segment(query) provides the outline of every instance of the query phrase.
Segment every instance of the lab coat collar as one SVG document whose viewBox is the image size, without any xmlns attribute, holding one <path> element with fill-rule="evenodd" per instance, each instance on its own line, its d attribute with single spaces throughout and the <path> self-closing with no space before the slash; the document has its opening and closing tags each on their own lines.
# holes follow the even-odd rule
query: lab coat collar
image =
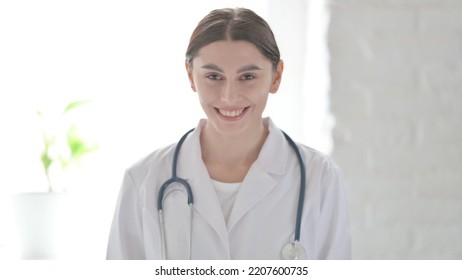
<svg viewBox="0 0 462 280">
<path fill-rule="evenodd" d="M 256 162 L 262 170 L 275 175 L 280 175 L 284 174 L 290 148 L 282 132 L 273 122 L 269 117 L 263 119 L 264 124 L 268 129 L 269 133 L 261 150 Z M 188 152 L 195 152 L 191 154 L 196 162 L 201 162 L 205 169 L 205 165 L 202 160 L 200 141 L 200 137 L 201 131 L 207 122 L 207 119 L 201 119 L 195 130 L 185 142 L 185 146 L 189 145 Z"/>
<path fill-rule="evenodd" d="M 276 187 L 279 176 L 285 173 L 285 169 L 287 165 L 288 152 L 284 137 L 280 129 L 276 127 L 269 117 L 264 120 L 265 125 L 268 127 L 269 133 L 265 142 L 256 161 L 251 167 L 244 180 L 237 195 L 228 223 L 228 232 L 230 232 L 243 216 L 255 206 Z"/>
<path fill-rule="evenodd" d="M 288 150 L 291 148 L 287 146 L 287 142 L 281 130 L 272 121 L 269 117 L 263 119 L 264 125 L 268 128 L 269 134 L 261 150 L 256 162 L 261 168 L 263 170 L 269 173 L 277 175 L 281 175 L 285 173 L 285 169 L 288 156 Z M 193 159 L 195 163 L 200 161 L 205 169 L 205 165 L 202 160 L 200 141 L 200 136 L 202 128 L 207 124 L 207 120 L 202 118 L 196 128 L 186 140 L 184 144 L 185 148 L 189 153 L 188 158 Z"/>
<path fill-rule="evenodd" d="M 230 258 L 230 253 L 228 233 L 222 213 L 221 206 L 204 162 L 203 163 L 200 141 L 201 130 L 206 125 L 206 120 L 202 118 L 196 128 L 186 139 L 180 151 L 177 169 L 179 178 L 180 176 L 190 183 L 194 199 L 193 207 L 195 211 L 193 215 L 199 214 L 215 231 L 218 235 L 227 254 L 222 258 Z"/>
<path fill-rule="evenodd" d="M 261 150 L 257 161 L 263 170 L 269 173 L 277 175 L 281 175 L 285 173 L 285 169 L 287 165 L 287 158 L 288 152 L 287 143 L 282 132 L 273 122 L 270 118 L 264 118 L 264 123 L 268 128 L 269 132 L 268 136 Z"/>
<path fill-rule="evenodd" d="M 228 232 L 234 227 L 243 216 L 257 204 L 276 186 L 277 182 L 276 176 L 284 174 L 290 148 L 287 144 L 283 134 L 274 124 L 270 118 L 264 118 L 264 124 L 268 127 L 269 133 L 257 159 L 251 167 L 241 186 L 227 225 L 226 224 L 222 214 L 221 206 L 202 157 L 200 142 L 200 133 L 208 120 L 202 119 L 194 131 L 188 137 L 184 143 L 179 155 L 178 168 L 178 174 L 190 182 L 194 198 L 194 208 L 212 227 L 220 237 L 229 256 L 230 252 Z"/>
</svg>

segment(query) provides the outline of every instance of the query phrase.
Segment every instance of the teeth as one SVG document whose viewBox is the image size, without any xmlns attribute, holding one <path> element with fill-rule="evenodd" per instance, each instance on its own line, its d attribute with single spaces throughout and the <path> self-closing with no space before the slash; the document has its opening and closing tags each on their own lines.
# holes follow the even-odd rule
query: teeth
<svg viewBox="0 0 462 280">
<path fill-rule="evenodd" d="M 219 109 L 219 111 L 223 116 L 228 117 L 237 117 L 241 115 L 244 109 L 235 110 L 231 111 L 223 110 L 224 109 Z"/>
</svg>

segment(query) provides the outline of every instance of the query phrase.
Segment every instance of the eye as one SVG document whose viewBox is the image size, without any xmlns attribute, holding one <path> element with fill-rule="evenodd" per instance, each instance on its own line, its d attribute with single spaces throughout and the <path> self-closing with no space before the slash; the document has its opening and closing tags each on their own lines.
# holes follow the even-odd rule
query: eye
<svg viewBox="0 0 462 280">
<path fill-rule="evenodd" d="M 241 76 L 240 79 L 241 80 L 251 80 L 255 79 L 255 76 L 252 74 L 245 74 Z"/>
<path fill-rule="evenodd" d="M 217 74 L 208 74 L 206 75 L 207 79 L 214 80 L 223 80 L 223 77 L 221 75 Z"/>
</svg>

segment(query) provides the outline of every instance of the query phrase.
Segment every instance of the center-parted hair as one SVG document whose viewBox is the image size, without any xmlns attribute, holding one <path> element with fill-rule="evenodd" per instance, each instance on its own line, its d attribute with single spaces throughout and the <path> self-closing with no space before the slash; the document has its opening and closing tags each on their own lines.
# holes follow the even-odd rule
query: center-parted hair
<svg viewBox="0 0 462 280">
<path fill-rule="evenodd" d="M 257 47 L 262 54 L 271 61 L 274 70 L 280 59 L 280 53 L 273 33 L 267 22 L 253 11 L 243 8 L 225 8 L 212 11 L 200 21 L 191 36 L 189 44 L 186 53 L 186 60 L 192 67 L 192 62 L 201 48 L 216 41 L 225 40 L 237 41 L 240 40 L 248 41 Z"/>
</svg>

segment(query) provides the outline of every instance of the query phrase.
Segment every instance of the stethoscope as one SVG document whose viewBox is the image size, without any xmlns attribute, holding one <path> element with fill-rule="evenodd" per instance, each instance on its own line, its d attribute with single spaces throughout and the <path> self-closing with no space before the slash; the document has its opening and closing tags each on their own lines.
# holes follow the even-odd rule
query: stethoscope
<svg viewBox="0 0 462 280">
<path fill-rule="evenodd" d="M 167 259 L 167 248 L 164 221 L 163 208 L 164 194 L 167 188 L 173 183 L 177 183 L 183 186 L 187 193 L 187 203 L 189 207 L 189 230 L 188 253 L 189 260 L 191 259 L 192 235 L 192 230 L 193 196 L 190 184 L 184 179 L 177 176 L 177 170 L 178 156 L 183 143 L 187 137 L 194 129 L 192 129 L 182 136 L 175 149 L 172 166 L 172 177 L 163 183 L 158 194 L 158 207 L 159 219 L 161 231 L 162 255 L 163 259 Z M 300 242 L 301 223 L 303 208 L 305 192 L 306 175 L 304 161 L 298 148 L 294 141 L 283 131 L 282 132 L 286 139 L 296 154 L 300 169 L 300 187 L 297 210 L 294 240 L 290 242 L 282 248 L 281 255 L 283 259 L 292 260 L 303 259 L 307 259 L 306 250 Z"/>
</svg>

